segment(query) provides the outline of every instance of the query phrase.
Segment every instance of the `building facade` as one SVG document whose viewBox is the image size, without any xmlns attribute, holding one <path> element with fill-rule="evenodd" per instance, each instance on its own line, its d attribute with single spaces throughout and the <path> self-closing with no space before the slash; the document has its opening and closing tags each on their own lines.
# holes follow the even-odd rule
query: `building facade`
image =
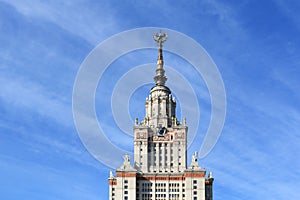
<svg viewBox="0 0 300 200">
<path fill-rule="evenodd" d="M 154 78 L 156 85 L 150 90 L 150 94 L 145 103 L 145 118 L 140 122 L 136 119 L 134 130 L 134 161 L 132 166 L 128 155 L 124 155 L 124 162 L 122 166 L 116 170 L 115 177 L 111 171 L 109 179 L 109 200 L 213 200 L 213 194 L 212 187 L 214 179 L 211 172 L 206 177 L 206 170 L 200 167 L 197 160 L 197 151 L 192 156 L 192 163 L 187 167 L 187 137 L 188 129 L 185 118 L 182 124 L 176 117 L 176 100 L 172 95 L 171 91 L 165 84 L 167 78 L 165 75 L 162 46 L 167 38 L 167 34 L 155 33 L 154 38 L 158 45 L 158 56 L 156 74 Z"/>
</svg>

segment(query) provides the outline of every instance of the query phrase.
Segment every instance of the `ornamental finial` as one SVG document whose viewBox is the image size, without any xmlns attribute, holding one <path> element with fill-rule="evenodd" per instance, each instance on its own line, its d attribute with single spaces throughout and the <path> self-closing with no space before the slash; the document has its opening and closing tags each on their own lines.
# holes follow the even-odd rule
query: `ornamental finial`
<svg viewBox="0 0 300 200">
<path fill-rule="evenodd" d="M 168 36 L 166 33 L 162 33 L 160 30 L 160 33 L 155 33 L 153 37 L 155 41 L 156 41 L 160 48 L 161 48 L 163 43 L 167 40 Z"/>
</svg>

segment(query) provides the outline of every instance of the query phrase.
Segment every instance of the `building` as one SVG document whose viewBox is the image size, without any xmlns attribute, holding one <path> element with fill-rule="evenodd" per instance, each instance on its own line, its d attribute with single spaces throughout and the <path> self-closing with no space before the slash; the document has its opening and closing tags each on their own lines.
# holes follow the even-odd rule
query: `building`
<svg viewBox="0 0 300 200">
<path fill-rule="evenodd" d="M 122 166 L 116 170 L 116 177 L 110 171 L 109 184 L 109 200 L 212 200 L 212 192 L 213 178 L 211 172 L 206 177 L 206 170 L 200 167 L 197 160 L 197 151 L 192 156 L 192 163 L 187 168 L 187 137 L 188 129 L 185 118 L 182 123 L 177 120 L 176 115 L 176 99 L 172 97 L 171 90 L 164 85 L 167 80 L 165 74 L 162 47 L 167 38 L 166 34 L 159 33 L 154 35 L 154 40 L 159 44 L 156 74 L 154 78 L 156 85 L 150 90 L 150 94 L 145 103 L 145 118 L 140 122 L 136 119 L 134 130 L 134 165 L 132 166 L 128 155 L 124 155 L 124 162 Z"/>
</svg>

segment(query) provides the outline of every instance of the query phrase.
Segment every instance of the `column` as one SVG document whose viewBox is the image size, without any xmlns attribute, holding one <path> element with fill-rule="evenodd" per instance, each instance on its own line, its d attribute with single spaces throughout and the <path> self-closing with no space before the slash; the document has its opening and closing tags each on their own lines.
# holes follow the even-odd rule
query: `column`
<svg viewBox="0 0 300 200">
<path fill-rule="evenodd" d="M 161 153 L 162 159 L 162 171 L 165 172 L 166 170 L 165 155 L 165 143 L 162 143 L 161 151 L 163 152 Z"/>
</svg>

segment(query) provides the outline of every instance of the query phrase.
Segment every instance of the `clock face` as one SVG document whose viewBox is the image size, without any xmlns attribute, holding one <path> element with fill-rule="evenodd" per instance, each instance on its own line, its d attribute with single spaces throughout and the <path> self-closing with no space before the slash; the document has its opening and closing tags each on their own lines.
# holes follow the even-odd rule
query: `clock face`
<svg viewBox="0 0 300 200">
<path fill-rule="evenodd" d="M 161 127 L 163 128 L 158 128 L 157 131 L 157 135 L 160 136 L 164 136 L 166 134 L 167 130 L 165 127 Z"/>
</svg>

